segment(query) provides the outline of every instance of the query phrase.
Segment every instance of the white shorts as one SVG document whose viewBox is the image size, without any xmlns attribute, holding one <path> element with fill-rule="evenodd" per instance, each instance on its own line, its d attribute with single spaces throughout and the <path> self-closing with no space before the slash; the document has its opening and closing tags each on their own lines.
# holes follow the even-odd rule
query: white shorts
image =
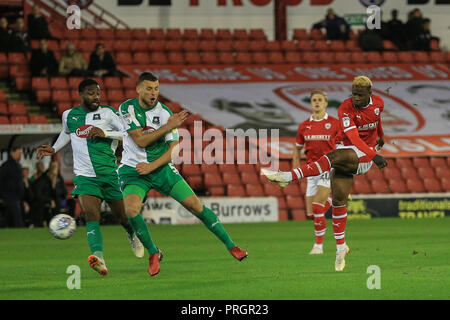
<svg viewBox="0 0 450 320">
<path fill-rule="evenodd" d="M 371 162 L 359 162 L 358 167 L 356 174 L 356 175 L 360 175 L 364 174 L 369 171 L 373 163 L 373 161 L 369 161 Z M 336 149 L 351 149 L 355 151 L 359 159 L 366 156 L 366 154 L 360 150 L 355 146 L 346 146 L 341 144 L 337 144 L 336 147 Z"/>
<path fill-rule="evenodd" d="M 315 195 L 319 186 L 324 186 L 322 187 L 330 188 L 330 172 L 325 172 L 320 175 L 307 177 L 307 182 L 306 197 L 310 197 Z"/>
</svg>

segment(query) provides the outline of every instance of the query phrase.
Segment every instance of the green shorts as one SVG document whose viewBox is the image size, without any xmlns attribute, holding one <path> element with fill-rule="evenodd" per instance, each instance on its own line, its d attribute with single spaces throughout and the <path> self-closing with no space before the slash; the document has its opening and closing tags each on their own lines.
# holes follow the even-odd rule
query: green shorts
<svg viewBox="0 0 450 320">
<path fill-rule="evenodd" d="M 189 196 L 195 194 L 185 181 L 173 164 L 169 163 L 146 175 L 140 175 L 135 168 L 125 165 L 121 166 L 119 169 L 119 174 L 121 187 L 124 194 L 124 197 L 129 194 L 136 194 L 145 200 L 147 193 L 152 189 L 153 189 L 167 196 L 171 196 L 176 200 L 180 202 Z"/>
<path fill-rule="evenodd" d="M 120 188 L 119 179 L 117 174 L 113 174 L 109 175 L 106 175 L 94 177 L 76 176 L 74 179 L 74 183 L 75 187 L 72 192 L 72 196 L 76 197 L 80 195 L 89 195 L 96 196 L 108 202 L 111 202 L 123 199 L 123 194 Z"/>
</svg>

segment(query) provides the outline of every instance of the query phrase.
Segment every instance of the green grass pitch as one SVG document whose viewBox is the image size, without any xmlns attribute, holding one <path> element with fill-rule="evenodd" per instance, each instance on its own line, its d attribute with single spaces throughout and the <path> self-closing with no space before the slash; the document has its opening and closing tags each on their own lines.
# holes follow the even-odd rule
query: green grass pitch
<svg viewBox="0 0 450 320">
<path fill-rule="evenodd" d="M 150 225 L 150 231 L 155 242 L 164 252 L 160 274 L 151 278 L 147 272 L 148 258 L 139 259 L 134 256 L 122 228 L 118 226 L 103 226 L 104 252 L 109 274 L 102 278 L 87 265 L 89 251 L 84 227 L 79 227 L 70 240 L 58 240 L 53 238 L 46 229 L 0 229 L 0 299 L 83 299 L 210 300 L 251 300 L 348 299 L 450 299 L 450 218 L 401 220 L 397 218 L 383 218 L 370 220 L 349 220 L 347 224 L 347 242 L 351 250 L 348 256 L 346 269 L 342 272 L 334 272 L 335 244 L 330 220 L 326 221 L 328 228 L 324 245 L 325 254 L 318 256 L 307 255 L 314 242 L 312 221 L 236 224 L 226 224 L 225 227 L 238 245 L 248 250 L 250 256 L 242 262 L 236 261 L 219 241 L 202 225 Z M 66 272 L 69 265 L 78 265 L 81 271 L 81 289 L 69 290 L 66 285 L 69 276 Z M 366 271 L 371 264 L 380 267 L 380 289 L 368 289 L 367 280 L 373 274 Z"/>
</svg>

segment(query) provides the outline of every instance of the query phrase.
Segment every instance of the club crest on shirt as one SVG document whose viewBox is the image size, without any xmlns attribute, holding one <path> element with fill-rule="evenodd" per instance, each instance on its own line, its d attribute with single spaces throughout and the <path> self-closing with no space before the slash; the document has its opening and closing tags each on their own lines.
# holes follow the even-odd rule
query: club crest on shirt
<svg viewBox="0 0 450 320">
<path fill-rule="evenodd" d="M 128 113 L 124 114 L 122 115 L 124 116 L 122 116 L 125 121 L 127 124 L 131 124 L 132 123 L 132 119 L 130 114 Z"/>
<path fill-rule="evenodd" d="M 380 112 L 379 109 L 380 108 L 375 108 L 374 111 L 374 113 L 378 116 Z"/>
<path fill-rule="evenodd" d="M 93 120 L 101 120 L 101 118 L 100 114 L 94 114 L 93 116 Z"/>
<path fill-rule="evenodd" d="M 343 121 L 343 125 L 344 127 L 348 127 L 350 124 L 350 118 L 348 117 L 343 117 L 342 120 Z"/>
<path fill-rule="evenodd" d="M 158 116 L 154 116 L 156 117 L 153 117 L 152 123 L 158 125 L 160 124 L 160 117 Z"/>
<path fill-rule="evenodd" d="M 327 130 L 331 128 L 331 123 L 327 123 L 326 122 L 325 127 Z"/>
</svg>

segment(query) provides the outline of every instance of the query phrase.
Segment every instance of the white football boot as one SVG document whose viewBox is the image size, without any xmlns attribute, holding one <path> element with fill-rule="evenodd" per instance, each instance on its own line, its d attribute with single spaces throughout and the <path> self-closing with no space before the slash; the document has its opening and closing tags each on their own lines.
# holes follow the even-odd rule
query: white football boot
<svg viewBox="0 0 450 320">
<path fill-rule="evenodd" d="M 283 188 L 287 186 L 287 185 L 292 181 L 287 179 L 286 174 L 287 172 L 268 170 L 270 169 L 261 168 L 261 173 L 265 175 L 268 179 L 269 181 L 277 183 L 279 186 Z"/>
<path fill-rule="evenodd" d="M 335 270 L 338 271 L 343 271 L 345 267 L 345 258 L 348 253 L 349 255 L 350 250 L 348 246 L 346 244 L 344 248 L 344 249 L 336 251 Z"/>
<path fill-rule="evenodd" d="M 312 249 L 309 253 L 310 255 L 314 255 L 323 254 L 323 248 L 322 248 L 318 246 L 314 245 Z"/>
<path fill-rule="evenodd" d="M 143 245 L 134 232 L 132 237 L 131 238 L 128 234 L 128 239 L 132 247 L 132 249 L 136 257 L 141 258 L 143 258 L 145 253 L 145 250 Z"/>
</svg>

